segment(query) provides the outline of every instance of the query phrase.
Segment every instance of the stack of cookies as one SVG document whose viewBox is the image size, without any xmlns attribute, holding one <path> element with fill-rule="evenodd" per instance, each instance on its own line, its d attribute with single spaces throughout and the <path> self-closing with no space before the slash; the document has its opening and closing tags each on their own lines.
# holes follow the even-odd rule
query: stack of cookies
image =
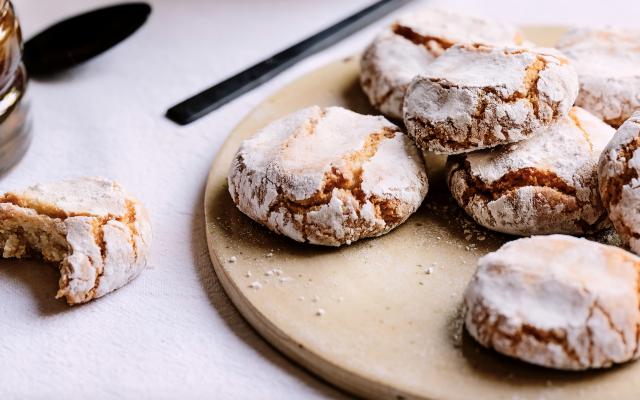
<svg viewBox="0 0 640 400">
<path fill-rule="evenodd" d="M 401 17 L 381 32 L 367 48 L 361 60 L 361 85 L 371 104 L 384 116 L 365 116 L 337 107 L 308 107 L 272 123 L 242 144 L 235 157 L 228 178 L 230 195 L 241 211 L 274 231 L 304 243 L 338 246 L 364 238 L 382 235 L 404 222 L 422 204 L 428 189 L 426 167 L 421 152 L 447 154 L 447 183 L 454 200 L 481 226 L 507 234 L 532 237 L 514 241 L 479 260 L 478 268 L 465 294 L 467 331 L 483 345 L 538 365 L 562 369 L 602 368 L 640 357 L 640 258 L 622 249 L 572 237 L 593 233 L 613 225 L 623 240 L 640 255 L 640 151 L 640 112 L 633 114 L 640 106 L 640 33 L 624 31 L 573 30 L 565 34 L 555 48 L 539 48 L 524 42 L 516 27 L 448 12 L 430 9 Z"/>
<path fill-rule="evenodd" d="M 514 27 L 438 11 L 429 10 L 411 18 L 401 18 L 376 38 L 366 51 L 362 61 L 362 86 L 375 108 L 392 118 L 399 117 L 396 98 L 403 97 L 402 116 L 408 134 L 422 150 L 450 155 L 448 163 L 448 184 L 454 198 L 476 222 L 490 229 L 509 234 L 526 235 L 559 233 L 584 234 L 599 230 L 609 223 L 597 190 L 597 159 L 616 130 L 586 109 L 574 106 L 579 95 L 580 80 L 573 62 L 558 50 L 523 46 L 521 36 Z M 592 96 L 579 96 L 589 98 L 578 103 L 589 109 L 599 108 Z M 408 69 L 392 68 L 397 63 L 414 67 L 412 79 L 408 80 Z M 574 41 L 563 39 L 564 46 L 569 47 Z M 398 54 L 403 47 L 411 49 Z"/>
<path fill-rule="evenodd" d="M 453 198 L 478 224 L 495 231 L 520 236 L 543 235 L 515 241 L 480 259 L 478 269 L 465 294 L 466 326 L 471 335 L 485 346 L 535 364 L 562 369 L 602 368 L 640 357 L 640 258 L 624 250 L 558 234 L 583 235 L 601 230 L 612 223 L 623 240 L 640 255 L 640 154 L 634 154 L 640 142 L 640 113 L 632 115 L 640 107 L 639 32 L 575 29 L 563 35 L 556 50 L 521 46 L 513 28 L 430 10 L 419 17 L 400 19 L 369 46 L 362 61 L 362 86 L 375 108 L 392 118 L 398 118 L 397 99 L 402 96 L 402 118 L 408 134 L 421 150 L 448 155 L 447 182 Z M 418 72 L 408 81 L 407 69 L 392 68 L 399 60 Z M 442 24 L 423 24 L 438 19 Z"/>
</svg>

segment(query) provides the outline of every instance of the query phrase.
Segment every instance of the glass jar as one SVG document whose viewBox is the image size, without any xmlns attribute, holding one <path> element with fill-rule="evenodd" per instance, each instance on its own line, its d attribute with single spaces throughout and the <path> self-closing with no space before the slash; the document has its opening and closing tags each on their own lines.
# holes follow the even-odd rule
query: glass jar
<svg viewBox="0 0 640 400">
<path fill-rule="evenodd" d="M 23 45 L 20 27 L 10 0 L 0 0 L 0 173 L 4 172 L 20 160 L 26 151 L 30 142 L 30 131 L 29 104 L 26 93 L 28 79 L 25 67 L 22 61 L 22 51 Z"/>
</svg>

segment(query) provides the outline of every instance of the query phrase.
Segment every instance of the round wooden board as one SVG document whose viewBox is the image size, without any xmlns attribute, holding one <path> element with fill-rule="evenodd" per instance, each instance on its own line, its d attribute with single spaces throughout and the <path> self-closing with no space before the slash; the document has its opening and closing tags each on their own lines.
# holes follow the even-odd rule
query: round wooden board
<svg viewBox="0 0 640 400">
<path fill-rule="evenodd" d="M 304 245 L 274 234 L 250 220 L 237 210 L 228 193 L 226 178 L 231 160 L 241 142 L 271 121 L 295 110 L 311 105 L 340 105 L 362 113 L 373 113 L 359 87 L 357 56 L 321 68 L 288 85 L 256 108 L 231 133 L 212 166 L 205 195 L 205 208 L 207 239 L 214 268 L 228 295 L 243 315 L 269 342 L 303 366 L 327 380 L 351 392 L 368 398 L 471 399 L 567 399 L 638 398 L 640 394 L 640 364 L 631 364 L 609 370 L 576 373 L 547 370 L 513 360 L 480 347 L 463 330 L 460 309 L 462 292 L 474 271 L 477 257 L 496 249 L 510 238 L 486 231 L 468 219 L 452 201 L 442 178 L 443 157 L 427 155 L 430 172 L 430 189 L 425 203 L 405 224 L 383 237 L 362 241 L 338 249 Z M 542 45 L 552 45 L 563 29 L 555 27 L 537 27 L 524 29 L 528 39 Z"/>
</svg>

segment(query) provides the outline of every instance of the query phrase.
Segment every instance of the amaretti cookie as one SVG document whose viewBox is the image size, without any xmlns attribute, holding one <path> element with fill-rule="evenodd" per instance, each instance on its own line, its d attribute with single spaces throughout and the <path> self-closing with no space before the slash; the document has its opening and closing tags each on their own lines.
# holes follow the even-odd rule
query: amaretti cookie
<svg viewBox="0 0 640 400">
<path fill-rule="evenodd" d="M 530 49 L 474 45 L 454 45 L 431 64 L 427 73 L 416 77 L 409 86 L 404 103 L 404 121 L 410 136 L 414 138 L 421 149 L 447 154 L 460 153 L 519 141 L 537 134 L 567 115 L 578 93 L 577 75 L 564 57 L 552 49 Z"/>
<path fill-rule="evenodd" d="M 402 119 L 403 100 L 407 88 L 413 77 L 425 71 L 433 60 L 454 44 L 459 43 L 484 43 L 504 45 L 520 45 L 523 38 L 515 27 L 508 25 L 437 9 L 426 9 L 421 11 L 403 15 L 378 35 L 365 51 L 361 61 L 361 85 L 373 106 L 382 113 L 391 118 Z"/>
<path fill-rule="evenodd" d="M 640 111 L 636 111 L 632 117 L 622 124 L 613 138 L 602 153 L 600 160 L 598 173 L 600 194 L 604 205 L 608 210 L 610 219 L 621 239 L 628 244 L 635 253 L 640 254 L 640 123 Z"/>
<path fill-rule="evenodd" d="M 233 200 L 242 212 L 273 231 L 287 236 L 297 241 L 322 245 L 339 246 L 364 238 L 382 235 L 402 223 L 419 207 L 427 192 L 427 176 L 423 158 L 411 140 L 399 128 L 382 117 L 361 115 L 339 107 L 324 108 L 313 106 L 293 113 L 268 125 L 252 138 L 244 141 L 234 158 L 228 176 L 229 191 Z"/>
<path fill-rule="evenodd" d="M 121 287 L 139 275 L 146 265 L 151 238 L 151 229 L 147 213 L 140 203 L 127 195 L 118 183 L 98 178 L 80 178 L 37 185 L 21 190 L 7 192 L 0 199 L 0 244 L 4 258 L 14 257 L 19 258 L 36 255 L 49 262 L 59 263 L 61 275 L 57 297 L 65 297 L 69 305 L 81 303 L 100 297 Z"/>
<path fill-rule="evenodd" d="M 469 333 L 482 345 L 509 356 L 542 366 L 567 370 L 580 370 L 606 367 L 636 359 L 640 356 L 640 258 L 622 249 L 564 235 L 528 237 L 507 243 L 497 251 L 479 259 L 477 270 L 464 293 L 465 325 Z"/>
<path fill-rule="evenodd" d="M 480 225 L 499 232 L 518 235 L 548 234 L 553 233 L 582 234 L 599 230 L 609 224 L 598 191 L 597 165 L 601 153 L 614 133 L 614 129 L 585 110 L 575 106 L 568 115 L 541 134 L 517 143 L 460 155 L 450 156 L 447 162 L 449 188 L 457 203 Z"/>
<path fill-rule="evenodd" d="M 585 28 L 579 28 L 567 32 L 559 41 L 557 46 L 571 61 L 579 76 L 580 90 L 576 104 L 588 110 L 608 123 L 617 127 L 630 117 L 634 110 L 640 108 L 640 46 L 640 30 L 604 30 Z"/>
</svg>

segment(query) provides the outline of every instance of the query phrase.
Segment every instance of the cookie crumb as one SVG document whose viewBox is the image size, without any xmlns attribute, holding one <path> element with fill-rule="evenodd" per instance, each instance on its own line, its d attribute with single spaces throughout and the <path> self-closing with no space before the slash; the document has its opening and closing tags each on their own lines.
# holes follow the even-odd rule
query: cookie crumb
<svg viewBox="0 0 640 400">
<path fill-rule="evenodd" d="M 252 289 L 260 289 L 262 288 L 262 284 L 258 281 L 254 281 L 248 286 Z"/>
<path fill-rule="evenodd" d="M 228 260 L 229 263 L 235 263 L 237 261 L 237 257 L 235 256 L 231 256 Z"/>
<path fill-rule="evenodd" d="M 323 316 L 325 314 L 325 310 L 322 308 L 318 308 L 316 312 L 316 316 Z"/>
<path fill-rule="evenodd" d="M 245 275 L 247 278 L 250 278 L 252 275 L 251 271 L 247 271 Z"/>
<path fill-rule="evenodd" d="M 434 268 L 432 267 L 428 267 L 425 271 L 425 273 L 429 275 L 433 273 L 434 272 Z"/>
<path fill-rule="evenodd" d="M 266 254 L 266 257 L 269 258 L 273 257 L 273 253 L 271 252 L 270 252 Z"/>
</svg>

